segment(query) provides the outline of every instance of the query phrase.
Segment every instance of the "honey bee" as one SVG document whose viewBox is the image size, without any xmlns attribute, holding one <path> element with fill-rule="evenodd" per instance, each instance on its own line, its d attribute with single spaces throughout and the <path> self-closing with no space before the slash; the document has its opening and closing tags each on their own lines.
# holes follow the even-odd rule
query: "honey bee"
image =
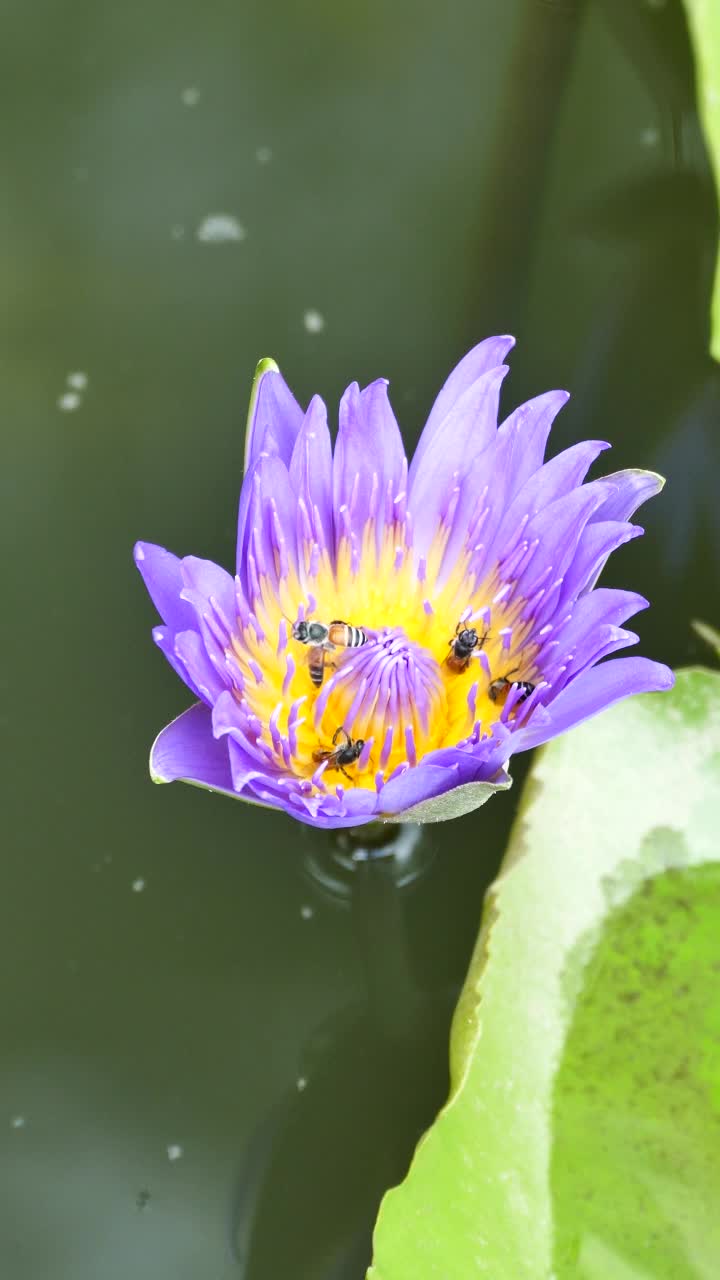
<svg viewBox="0 0 720 1280">
<path fill-rule="evenodd" d="M 488 688 L 488 695 L 493 702 L 496 702 L 499 696 L 506 692 L 511 688 L 517 688 L 522 691 L 517 700 L 518 704 L 524 702 L 534 691 L 536 686 L 533 682 L 527 681 L 511 681 L 508 677 L 514 674 L 517 668 L 508 672 L 507 676 L 496 679 L 491 682 Z"/>
<path fill-rule="evenodd" d="M 313 753 L 313 761 L 317 763 L 327 762 L 328 769 L 336 769 L 342 772 L 352 782 L 351 776 L 344 766 L 355 763 L 358 759 L 365 744 L 364 740 L 359 738 L 353 740 L 341 725 L 332 736 L 332 749 L 318 748 Z M 345 739 L 338 746 L 338 739 L 341 734 Z"/>
<path fill-rule="evenodd" d="M 449 642 L 450 651 L 446 658 L 447 665 L 458 674 L 465 671 L 469 665 L 474 649 L 482 650 L 490 632 L 486 630 L 482 637 L 478 636 L 478 631 L 474 628 L 468 628 L 463 626 L 462 622 L 458 622 L 454 635 Z"/>
<path fill-rule="evenodd" d="M 310 646 L 308 664 L 311 680 L 316 687 L 320 687 L 323 682 L 325 667 L 336 665 L 327 661 L 327 654 L 338 648 L 352 648 L 364 645 L 368 638 L 364 630 L 340 620 L 335 620 L 328 624 L 317 621 L 300 620 L 292 625 L 292 638 L 301 643 Z"/>
</svg>

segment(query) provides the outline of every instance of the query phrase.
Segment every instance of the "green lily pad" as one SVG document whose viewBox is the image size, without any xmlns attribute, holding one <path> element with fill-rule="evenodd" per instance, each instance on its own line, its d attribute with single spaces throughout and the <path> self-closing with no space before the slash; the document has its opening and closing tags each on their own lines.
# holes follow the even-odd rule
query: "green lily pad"
<svg viewBox="0 0 720 1280">
<path fill-rule="evenodd" d="M 710 1280 L 720 1275 L 720 782 L 720 675 L 699 669 L 680 673 L 673 692 L 630 699 L 547 746 L 536 758 L 501 874 L 488 895 L 479 940 L 451 1031 L 451 1098 L 419 1146 L 404 1184 L 385 1195 L 377 1222 L 371 1280 L 473 1280 Z"/>
<path fill-rule="evenodd" d="M 699 115 L 701 119 L 717 187 L 720 194 L 720 4 L 715 0 L 684 0 L 695 58 Z M 711 354 L 720 361 L 720 253 L 717 262 L 711 314 L 712 321 Z"/>
</svg>

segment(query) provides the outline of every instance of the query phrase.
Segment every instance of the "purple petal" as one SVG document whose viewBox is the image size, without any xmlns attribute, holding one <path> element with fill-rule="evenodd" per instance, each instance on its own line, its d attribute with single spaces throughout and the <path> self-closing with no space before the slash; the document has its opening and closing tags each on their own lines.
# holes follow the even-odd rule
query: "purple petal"
<svg viewBox="0 0 720 1280">
<path fill-rule="evenodd" d="M 396 485 L 400 483 L 405 463 L 405 450 L 400 430 L 388 396 L 388 381 L 382 378 L 376 380 L 361 391 L 360 396 L 369 437 L 373 442 L 377 441 L 377 445 L 373 444 L 373 451 L 378 453 L 384 464 L 386 478 Z"/>
<path fill-rule="evenodd" d="M 400 813 L 417 804 L 467 783 L 492 780 L 511 753 L 511 747 L 507 746 L 508 734 L 502 733 L 503 744 L 492 739 L 486 739 L 476 745 L 474 749 L 455 747 L 442 748 L 429 753 L 421 763 L 387 782 L 380 792 L 380 808 L 384 814 Z"/>
<path fill-rule="evenodd" d="M 236 612 L 235 599 L 235 583 L 230 574 L 212 561 L 192 556 L 184 557 L 181 566 L 183 585 L 183 599 L 187 600 L 191 594 L 193 599 L 208 602 L 212 600 L 217 602 L 228 623 L 232 623 Z"/>
<path fill-rule="evenodd" d="M 169 629 L 173 632 L 185 630 L 196 626 L 195 614 L 190 604 L 180 597 L 184 585 L 181 562 L 177 557 L 163 548 L 154 544 L 139 542 L 134 547 L 134 559 L 157 610 Z"/>
<path fill-rule="evenodd" d="M 194 690 L 203 701 L 211 705 L 225 689 L 227 681 L 213 665 L 203 641 L 197 631 L 192 630 L 175 634 L 173 653 L 173 664 L 190 688 Z"/>
<path fill-rule="evenodd" d="M 549 585 L 563 576 L 572 560 L 582 532 L 590 517 L 604 499 L 606 491 L 601 483 L 596 482 L 578 488 L 551 502 L 528 521 L 522 536 L 530 546 L 537 543 L 537 549 L 526 569 L 518 575 L 516 589 L 518 594 L 530 600 L 543 580 Z"/>
<path fill-rule="evenodd" d="M 303 412 L 277 368 L 261 368 L 267 362 L 261 361 L 256 376 L 246 432 L 245 455 L 245 472 L 249 470 L 254 461 L 267 446 L 268 435 L 272 438 L 273 448 L 288 466 L 295 441 L 303 420 Z"/>
<path fill-rule="evenodd" d="M 590 520 L 583 531 L 577 547 L 573 562 L 565 576 L 559 607 L 593 588 L 610 554 L 622 544 L 643 534 L 642 528 L 623 522 L 611 521 L 595 522 Z"/>
<path fill-rule="evenodd" d="M 384 814 L 392 814 L 401 812 L 423 801 L 450 790 L 464 780 L 459 777 L 457 765 L 433 765 L 422 762 L 415 769 L 409 769 L 383 786 L 379 798 L 379 807 Z"/>
<path fill-rule="evenodd" d="M 506 501 L 515 494 L 542 465 L 549 432 L 556 416 L 569 399 L 569 393 L 561 389 L 545 393 L 518 406 L 498 428 L 498 471 L 503 475 Z"/>
<path fill-rule="evenodd" d="M 201 703 L 193 706 L 168 725 L 157 737 L 151 750 L 150 771 L 154 781 L 160 783 L 182 780 L 204 787 L 234 795 L 228 754 L 225 742 L 218 742 L 213 736 L 210 709 Z"/>
<path fill-rule="evenodd" d="M 296 529 L 298 516 L 297 497 L 293 491 L 286 466 L 277 454 L 260 456 L 244 480 L 243 493 L 249 489 L 246 521 L 238 529 L 238 572 L 244 592 L 250 600 L 252 593 L 248 570 L 250 553 L 254 558 L 257 572 L 268 577 L 273 589 L 277 589 L 280 578 L 285 577 L 289 565 L 297 565 Z"/>
<path fill-rule="evenodd" d="M 183 587 L 182 596 L 192 607 L 194 612 L 193 627 L 200 632 L 204 648 L 215 671 L 224 685 L 227 677 L 226 654 L 233 633 L 236 611 L 234 580 L 221 568 L 213 562 L 195 557 L 186 557 L 182 562 Z"/>
<path fill-rule="evenodd" d="M 253 494 L 252 478 L 259 459 L 265 454 L 275 454 L 289 466 L 296 439 L 304 418 L 303 413 L 273 362 L 261 361 L 254 382 L 246 435 L 245 473 L 239 497 L 236 564 L 238 575 L 243 576 L 247 541 L 248 510 Z M 271 368 L 263 369 L 264 364 L 270 364 Z"/>
<path fill-rule="evenodd" d="M 176 653 L 176 642 L 178 635 L 197 635 L 197 632 L 185 632 L 177 633 L 164 626 L 154 627 L 152 632 L 153 640 L 175 671 L 196 697 L 204 701 L 211 701 L 195 682 L 182 658 Z M 199 636 L 197 636 L 198 642 L 202 644 Z"/>
<path fill-rule="evenodd" d="M 515 339 L 509 336 L 487 338 L 473 348 L 452 371 L 434 402 L 416 450 L 410 469 L 410 483 L 411 487 L 425 453 L 442 429 L 446 418 L 466 391 L 483 375 L 501 365 L 506 355 L 514 345 Z"/>
<path fill-rule="evenodd" d="M 517 493 L 506 509 L 500 522 L 495 541 L 498 554 L 506 553 L 514 548 L 525 527 L 528 518 L 540 512 L 581 484 L 589 467 L 599 453 L 609 446 L 602 441 L 589 441 L 573 446 L 557 455 L 533 474 Z"/>
<path fill-rule="evenodd" d="M 423 451 L 422 460 L 415 469 L 409 492 L 409 506 L 412 516 L 416 549 L 421 555 L 425 554 L 442 524 L 447 513 L 454 489 L 467 472 L 473 460 L 489 446 L 496 437 L 497 416 L 501 383 L 508 371 L 507 366 L 500 366 L 483 375 L 461 396 L 436 432 L 429 446 Z"/>
<path fill-rule="evenodd" d="M 648 601 L 638 594 L 617 589 L 599 588 L 580 598 L 572 607 L 571 617 L 563 624 L 560 620 L 549 634 L 545 646 L 537 655 L 536 664 L 543 677 L 558 689 L 553 673 L 559 665 L 568 664 L 568 671 L 563 683 L 589 664 L 599 660 L 601 648 L 608 637 L 607 632 L 621 627 L 631 617 L 648 606 Z"/>
<path fill-rule="evenodd" d="M 482 539 L 484 547 L 488 521 L 496 500 L 495 486 L 497 482 L 496 459 L 496 438 L 493 438 L 487 448 L 471 460 L 467 474 L 455 482 L 450 509 L 454 506 L 454 512 L 445 518 L 448 534 L 436 585 L 439 590 L 455 568 L 459 557 L 466 550 L 471 553 L 479 535 Z M 476 534 L 479 523 L 482 531 Z"/>
<path fill-rule="evenodd" d="M 378 797 L 375 793 L 365 789 L 348 789 L 340 800 L 333 794 L 321 797 L 308 797 L 295 793 L 290 794 L 282 801 L 282 807 L 293 817 L 309 825 L 326 829 L 336 829 L 363 825 L 379 817 Z"/>
<path fill-rule="evenodd" d="M 557 677 L 550 676 L 553 694 L 557 697 L 561 690 L 570 684 L 578 675 L 616 653 L 639 642 L 639 635 L 626 629 L 608 624 L 600 626 L 584 647 L 579 648 L 573 660 L 568 662 L 565 670 L 559 673 Z"/>
<path fill-rule="evenodd" d="M 245 750 L 235 736 L 228 736 L 228 749 L 234 790 L 239 794 L 258 803 L 273 804 L 280 807 L 282 803 L 282 795 L 277 785 L 277 777 L 258 767 L 258 762 Z"/>
<path fill-rule="evenodd" d="M 304 504 L 307 516 L 316 542 L 330 550 L 334 544 L 334 533 L 332 499 L 332 446 L 327 420 L 327 410 L 321 398 L 315 395 L 310 403 L 294 446 L 289 468 L 289 479 L 293 491 Z M 298 512 L 297 536 L 298 546 L 302 546 L 303 514 Z"/>
<path fill-rule="evenodd" d="M 526 750 L 538 746 L 600 712 L 617 701 L 634 694 L 670 689 L 674 682 L 673 673 L 668 667 L 641 657 L 630 657 L 605 662 L 579 675 L 546 708 L 550 716 L 550 723 L 537 727 L 530 723 L 527 729 L 518 730 L 513 736 L 514 751 Z"/>
<path fill-rule="evenodd" d="M 336 521 L 337 540 L 350 528 L 359 539 L 367 521 L 379 515 L 384 519 L 386 495 L 389 487 L 395 497 L 401 486 L 405 460 L 401 436 L 387 394 L 387 381 L 382 378 L 360 392 L 357 382 L 350 385 L 341 400 L 339 416 L 339 429 L 333 463 L 333 503 Z"/>
<path fill-rule="evenodd" d="M 656 473 L 639 469 L 630 469 L 617 472 L 602 478 L 615 489 L 594 515 L 593 521 L 627 521 L 643 503 L 660 492 L 665 484 L 664 478 Z"/>
</svg>

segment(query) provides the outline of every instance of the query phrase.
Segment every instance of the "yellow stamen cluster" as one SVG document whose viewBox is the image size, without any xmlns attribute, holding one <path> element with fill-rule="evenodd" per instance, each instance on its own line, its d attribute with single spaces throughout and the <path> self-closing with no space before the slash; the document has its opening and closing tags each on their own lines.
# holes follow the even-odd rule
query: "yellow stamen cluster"
<svg viewBox="0 0 720 1280">
<path fill-rule="evenodd" d="M 421 575 L 406 545 L 395 546 L 389 530 L 378 556 L 374 546 L 364 546 L 355 575 L 352 571 L 350 547 L 342 543 L 334 568 L 325 557 L 304 584 L 292 568 L 281 581 L 280 591 L 272 591 L 268 579 L 260 580 L 260 597 L 253 603 L 260 634 L 252 624 L 239 628 L 232 645 L 232 655 L 244 678 L 243 699 L 262 727 L 272 722 L 284 737 L 292 725 L 294 749 L 290 768 L 298 777 L 312 778 L 318 767 L 314 752 L 330 749 L 333 735 L 341 726 L 351 738 L 373 738 L 372 750 L 349 767 L 354 785 L 375 790 L 379 774 L 385 780 L 408 756 L 404 722 L 395 723 L 391 749 L 380 762 L 388 730 L 386 707 L 379 715 L 366 705 L 361 725 L 347 722 L 358 689 L 352 668 L 359 650 L 339 649 L 327 656 L 336 668 L 328 667 L 321 690 L 312 683 L 308 665 L 309 649 L 291 637 L 292 623 L 303 605 L 306 617 L 328 623 L 337 618 L 372 633 L 401 628 L 411 645 L 423 649 L 423 671 L 430 670 L 425 689 L 431 714 L 423 717 L 406 708 L 403 714 L 411 725 L 416 761 L 437 748 L 454 746 L 469 736 L 479 721 L 484 737 L 499 718 L 503 700 L 490 698 L 490 682 L 516 670 L 511 679 L 537 680 L 533 664 L 537 648 L 529 639 L 529 625 L 520 621 L 524 601 L 503 604 L 503 584 L 494 576 L 469 593 L 466 562 L 458 563 L 439 589 L 436 585 L 443 545 L 435 546 Z M 455 671 L 447 661 L 457 624 L 469 614 L 473 616 L 462 625 L 473 626 L 484 639 L 481 662 L 477 650 L 464 671 Z M 486 627 L 480 611 L 490 609 L 490 627 Z M 339 773 L 325 780 L 332 783 L 345 780 Z M 266 731 L 263 738 L 269 746 L 272 736 Z M 511 646 L 505 641 L 510 628 Z"/>
</svg>

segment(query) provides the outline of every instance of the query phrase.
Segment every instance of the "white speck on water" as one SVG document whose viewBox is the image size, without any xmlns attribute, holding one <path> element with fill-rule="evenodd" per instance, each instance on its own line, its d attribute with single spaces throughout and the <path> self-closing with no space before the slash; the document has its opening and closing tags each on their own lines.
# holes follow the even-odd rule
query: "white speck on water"
<svg viewBox="0 0 720 1280">
<path fill-rule="evenodd" d="M 660 140 L 660 131 L 655 127 L 650 126 L 643 129 L 640 133 L 640 141 L 643 146 L 648 147 L 656 147 Z"/>
<path fill-rule="evenodd" d="M 303 319 L 303 324 L 306 331 L 312 334 L 317 334 L 323 331 L 325 327 L 325 320 L 322 314 L 318 311 L 314 309 L 309 309 L 304 312 Z"/>
<path fill-rule="evenodd" d="M 181 100 L 184 105 L 190 107 L 196 106 L 200 99 L 201 94 L 199 88 L 195 86 L 190 86 L 182 90 L 181 95 Z"/>
<path fill-rule="evenodd" d="M 258 164 L 263 165 L 267 165 L 271 163 L 273 155 L 271 148 L 267 146 L 261 146 L 256 149 L 256 159 Z"/>
<path fill-rule="evenodd" d="M 10 1124 L 12 1129 L 21 1129 L 25 1127 L 26 1123 L 26 1119 L 24 1115 L 19 1114 L 11 1117 Z"/>
<path fill-rule="evenodd" d="M 180 1159 L 183 1155 L 183 1147 L 178 1144 L 170 1144 L 167 1148 L 167 1156 L 169 1161 L 173 1162 Z"/>
<path fill-rule="evenodd" d="M 146 886 L 146 882 L 144 878 L 136 878 L 132 883 L 131 887 L 133 892 L 138 893 L 142 892 Z"/>
<path fill-rule="evenodd" d="M 302 919 L 307 921 L 312 919 L 314 915 L 314 910 L 312 906 L 308 904 L 303 904 L 300 908 L 300 914 Z"/>
<path fill-rule="evenodd" d="M 216 244 L 243 241 L 246 237 L 246 230 L 238 220 L 232 215 L 220 213 L 218 214 L 208 214 L 203 220 L 197 229 L 196 234 L 198 240 L 204 243 Z"/>
<path fill-rule="evenodd" d="M 185 227 L 181 224 L 173 224 L 170 229 L 171 238 L 177 241 L 183 239 L 185 235 Z"/>
<path fill-rule="evenodd" d="M 82 371 L 68 373 L 66 381 L 68 386 L 77 391 L 82 391 L 86 389 L 88 384 L 88 374 Z"/>
<path fill-rule="evenodd" d="M 82 402 L 82 398 L 80 394 L 75 391 L 66 391 L 58 397 L 57 404 L 58 408 L 64 412 L 72 412 L 79 408 Z"/>
<path fill-rule="evenodd" d="M 308 1082 L 306 1076 L 299 1076 L 296 1081 L 296 1087 L 299 1092 L 303 1092 L 307 1086 Z"/>
</svg>

